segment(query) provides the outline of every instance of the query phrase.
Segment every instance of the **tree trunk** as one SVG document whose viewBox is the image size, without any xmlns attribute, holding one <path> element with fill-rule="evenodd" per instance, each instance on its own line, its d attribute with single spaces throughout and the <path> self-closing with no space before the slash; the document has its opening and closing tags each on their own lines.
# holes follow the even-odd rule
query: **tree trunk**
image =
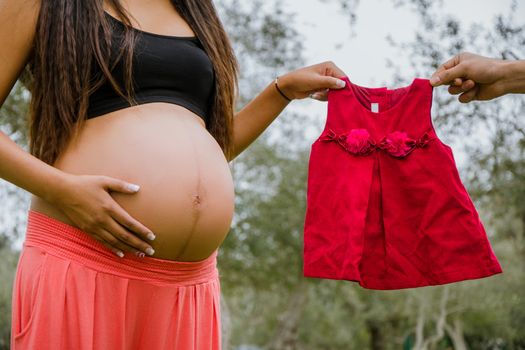
<svg viewBox="0 0 525 350">
<path fill-rule="evenodd" d="M 445 324 L 445 328 L 448 334 L 452 340 L 454 348 L 454 350 L 468 350 L 468 348 L 464 338 L 462 323 L 461 319 L 457 318 L 454 318 L 453 323 L 453 327 L 448 324 Z"/>
</svg>

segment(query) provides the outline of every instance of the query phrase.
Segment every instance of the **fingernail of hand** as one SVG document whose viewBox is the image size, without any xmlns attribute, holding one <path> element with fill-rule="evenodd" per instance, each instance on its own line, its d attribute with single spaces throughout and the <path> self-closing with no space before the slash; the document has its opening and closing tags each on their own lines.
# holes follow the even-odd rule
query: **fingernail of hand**
<svg viewBox="0 0 525 350">
<path fill-rule="evenodd" d="M 155 235 L 154 234 L 150 232 L 151 233 L 148 233 L 147 237 L 149 240 L 153 240 L 155 239 Z"/>
<path fill-rule="evenodd" d="M 149 255 L 153 255 L 155 251 L 150 247 L 149 246 L 146 250 L 146 253 Z"/>
<path fill-rule="evenodd" d="M 336 83 L 338 87 L 343 87 L 347 84 L 346 83 L 344 80 L 338 79 Z"/>
<path fill-rule="evenodd" d="M 436 84 L 440 82 L 440 80 L 439 76 L 433 76 L 435 77 L 431 77 L 430 82 L 432 84 Z"/>
<path fill-rule="evenodd" d="M 127 187 L 130 191 L 137 192 L 139 190 L 140 186 L 135 184 L 131 184 L 129 183 L 128 182 Z"/>
</svg>

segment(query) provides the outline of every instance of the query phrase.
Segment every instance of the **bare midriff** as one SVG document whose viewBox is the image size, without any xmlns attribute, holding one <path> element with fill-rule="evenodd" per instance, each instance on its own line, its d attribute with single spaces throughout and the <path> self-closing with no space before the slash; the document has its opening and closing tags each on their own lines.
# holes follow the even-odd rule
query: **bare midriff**
<svg viewBox="0 0 525 350">
<path fill-rule="evenodd" d="M 161 102 L 152 102 L 122 109 L 87 120 L 79 136 L 70 141 L 53 166 L 68 173 L 77 174 L 105 175 L 140 185 L 140 190 L 134 194 L 110 192 L 115 201 L 129 214 L 155 233 L 157 239 L 147 242 L 155 249 L 154 258 L 182 261 L 200 261 L 211 255 L 222 243 L 230 229 L 234 211 L 234 186 L 229 164 L 218 143 L 206 129 L 203 120 L 193 112 L 179 105 Z M 43 213 L 72 226 L 76 226 L 59 208 L 39 197 L 32 195 L 30 209 Z"/>
</svg>

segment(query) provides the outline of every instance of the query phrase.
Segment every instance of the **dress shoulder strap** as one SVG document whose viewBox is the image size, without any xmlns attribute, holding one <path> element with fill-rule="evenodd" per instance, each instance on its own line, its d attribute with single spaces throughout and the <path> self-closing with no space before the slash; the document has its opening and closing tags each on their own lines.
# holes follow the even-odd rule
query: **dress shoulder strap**
<svg viewBox="0 0 525 350">
<path fill-rule="evenodd" d="M 412 131 L 416 133 L 421 133 L 433 131 L 432 118 L 431 112 L 433 99 L 433 86 L 430 84 L 429 79 L 421 78 L 415 78 L 409 92 L 409 99 L 406 103 L 403 109 L 404 116 L 403 117 L 405 126 L 409 126 Z"/>
</svg>

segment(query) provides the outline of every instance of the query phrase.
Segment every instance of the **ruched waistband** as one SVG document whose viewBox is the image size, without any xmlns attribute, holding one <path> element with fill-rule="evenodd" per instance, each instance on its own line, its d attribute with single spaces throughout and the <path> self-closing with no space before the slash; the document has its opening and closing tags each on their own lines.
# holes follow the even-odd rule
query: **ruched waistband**
<svg viewBox="0 0 525 350">
<path fill-rule="evenodd" d="M 122 258 L 118 257 L 100 242 L 90 236 L 82 230 L 39 212 L 30 209 L 28 213 L 28 221 L 24 246 L 34 246 L 42 248 L 51 255 L 73 260 L 98 271 L 112 274 L 127 278 L 164 282 L 171 284 L 189 285 L 207 282 L 218 277 L 217 260 L 217 250 L 204 260 L 196 261 L 179 261 L 160 259 L 149 256 L 141 258 L 128 253 Z"/>
</svg>

